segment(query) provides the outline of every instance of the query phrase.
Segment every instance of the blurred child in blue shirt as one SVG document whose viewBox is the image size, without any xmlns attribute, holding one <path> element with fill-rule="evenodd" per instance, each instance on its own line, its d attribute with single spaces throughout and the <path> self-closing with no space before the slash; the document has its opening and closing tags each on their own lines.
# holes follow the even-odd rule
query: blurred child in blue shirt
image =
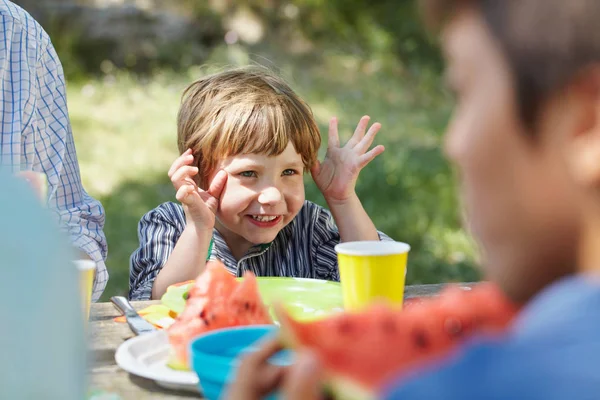
<svg viewBox="0 0 600 400">
<path fill-rule="evenodd" d="M 453 117 L 446 134 L 446 153 L 460 171 L 461 192 L 467 211 L 469 226 L 483 249 L 486 277 L 500 285 L 507 295 L 525 307 L 507 336 L 496 340 L 478 339 L 456 356 L 442 360 L 390 383 L 379 395 L 384 399 L 461 399 L 600 399 L 600 243 L 600 32 L 598 28 L 600 2 L 593 0 L 422 0 L 428 25 L 441 34 L 441 43 L 447 62 L 446 77 L 457 98 Z M 297 364 L 283 375 L 269 374 L 283 384 L 288 400 L 309 400 L 318 398 L 321 375 L 318 360 L 302 353 Z"/>
</svg>

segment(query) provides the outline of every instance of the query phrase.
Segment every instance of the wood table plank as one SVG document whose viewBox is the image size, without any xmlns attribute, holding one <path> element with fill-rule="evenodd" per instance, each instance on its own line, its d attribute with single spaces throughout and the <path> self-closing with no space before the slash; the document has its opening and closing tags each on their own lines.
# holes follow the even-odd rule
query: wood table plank
<svg viewBox="0 0 600 400">
<path fill-rule="evenodd" d="M 116 365 L 115 356 L 116 349 L 126 340 L 134 336 L 126 323 L 118 323 L 113 320 L 121 314 L 111 303 L 97 303 L 92 305 L 90 319 L 89 346 L 91 353 L 92 364 L 89 379 L 91 388 L 117 394 L 124 400 L 183 399 L 187 398 L 192 399 L 203 398 L 198 394 L 182 391 L 167 390 L 159 386 L 154 381 L 132 375 L 121 369 Z M 131 302 L 135 309 L 139 310 L 154 304 L 159 304 L 160 301 Z"/>
<path fill-rule="evenodd" d="M 97 303 L 92 305 L 90 317 L 89 334 L 89 346 L 91 354 L 92 364 L 90 368 L 90 385 L 92 389 L 99 389 L 111 393 L 117 394 L 124 400 L 139 400 L 162 399 L 168 400 L 189 398 L 202 399 L 201 395 L 188 392 L 167 390 L 162 388 L 152 381 L 129 374 L 117 366 L 114 358 L 116 350 L 124 341 L 134 336 L 126 323 L 118 323 L 113 320 L 121 314 L 111 303 Z M 434 285 L 421 285 L 407 286 L 405 292 L 405 298 L 424 297 L 432 296 L 438 293 L 444 285 L 439 283 Z M 133 307 L 139 310 L 154 304 L 159 304 L 159 301 L 132 302 Z M 474 283 L 468 283 L 461 286 L 472 286 Z"/>
</svg>

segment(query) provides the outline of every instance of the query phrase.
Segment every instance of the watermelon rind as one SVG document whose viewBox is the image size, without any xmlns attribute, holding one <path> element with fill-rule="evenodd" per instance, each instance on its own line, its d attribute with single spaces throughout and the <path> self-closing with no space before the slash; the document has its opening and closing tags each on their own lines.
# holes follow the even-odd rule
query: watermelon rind
<svg viewBox="0 0 600 400">
<path fill-rule="evenodd" d="M 187 365 L 178 359 L 173 351 L 171 351 L 168 358 L 166 363 L 167 367 L 171 368 L 171 369 L 179 371 L 191 371 L 191 370 L 188 365 Z"/>
<path fill-rule="evenodd" d="M 184 309 L 186 305 L 186 297 L 185 297 L 193 285 L 193 282 L 185 285 L 173 285 L 168 287 L 166 292 L 161 298 L 161 303 L 167 307 L 176 314 L 180 314 Z"/>
<path fill-rule="evenodd" d="M 347 378 L 340 376 L 335 376 L 329 373 L 329 378 L 327 379 L 330 392 L 332 393 L 335 399 L 344 400 L 376 400 L 377 398 L 374 391 L 367 389 L 363 386 Z"/>
</svg>

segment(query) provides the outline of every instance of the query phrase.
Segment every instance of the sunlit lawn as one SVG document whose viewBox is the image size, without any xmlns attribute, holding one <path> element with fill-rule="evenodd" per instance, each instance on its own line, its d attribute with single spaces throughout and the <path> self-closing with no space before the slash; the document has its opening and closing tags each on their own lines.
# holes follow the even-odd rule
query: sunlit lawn
<svg viewBox="0 0 600 400">
<path fill-rule="evenodd" d="M 318 62 L 271 58 L 282 74 L 311 105 L 321 127 L 326 128 L 329 117 L 337 115 L 343 130 L 348 135 L 360 117 L 367 114 L 384 125 L 377 141 L 386 145 L 386 152 L 363 172 L 358 187 L 359 194 L 377 226 L 397 240 L 409 242 L 413 247 L 409 262 L 409 283 L 478 279 L 472 267 L 474 256 L 472 244 L 460 228 L 451 172 L 440 152 L 440 135 L 447 118 L 449 101 L 435 84 L 436 80 L 424 72 L 410 75 L 396 63 L 385 59 L 362 62 L 351 56 L 331 52 Z M 87 190 L 105 205 L 107 218 L 105 230 L 109 244 L 108 266 L 111 279 L 103 298 L 126 293 L 128 286 L 128 257 L 138 244 L 136 230 L 139 217 L 162 202 L 174 200 L 174 193 L 166 175 L 167 168 L 177 155 L 175 120 L 182 88 L 212 68 L 195 68 L 184 74 L 161 73 L 150 79 L 141 80 L 119 73 L 84 82 L 70 82 L 68 90 L 69 107 L 84 184 Z M 222 48 L 215 52 L 209 65 L 242 64 L 248 61 L 247 54 L 238 48 Z M 322 204 L 322 199 L 307 178 L 307 197 Z"/>
</svg>

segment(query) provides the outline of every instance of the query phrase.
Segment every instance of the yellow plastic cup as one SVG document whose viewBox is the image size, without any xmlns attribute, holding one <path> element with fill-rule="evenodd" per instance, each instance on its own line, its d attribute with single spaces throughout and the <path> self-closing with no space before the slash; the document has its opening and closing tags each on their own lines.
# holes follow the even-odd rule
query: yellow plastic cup
<svg viewBox="0 0 600 400">
<path fill-rule="evenodd" d="M 80 291 L 82 305 L 82 309 L 84 321 L 88 321 L 90 310 L 92 297 L 93 285 L 95 275 L 96 263 L 91 260 L 75 260 L 74 262 L 78 270 L 79 275 Z"/>
<path fill-rule="evenodd" d="M 358 310 L 377 300 L 383 300 L 401 307 L 403 302 L 408 253 L 411 247 L 406 243 L 389 241 L 361 241 L 359 242 L 349 242 L 338 244 L 335 248 L 337 254 L 345 310 Z"/>
</svg>

